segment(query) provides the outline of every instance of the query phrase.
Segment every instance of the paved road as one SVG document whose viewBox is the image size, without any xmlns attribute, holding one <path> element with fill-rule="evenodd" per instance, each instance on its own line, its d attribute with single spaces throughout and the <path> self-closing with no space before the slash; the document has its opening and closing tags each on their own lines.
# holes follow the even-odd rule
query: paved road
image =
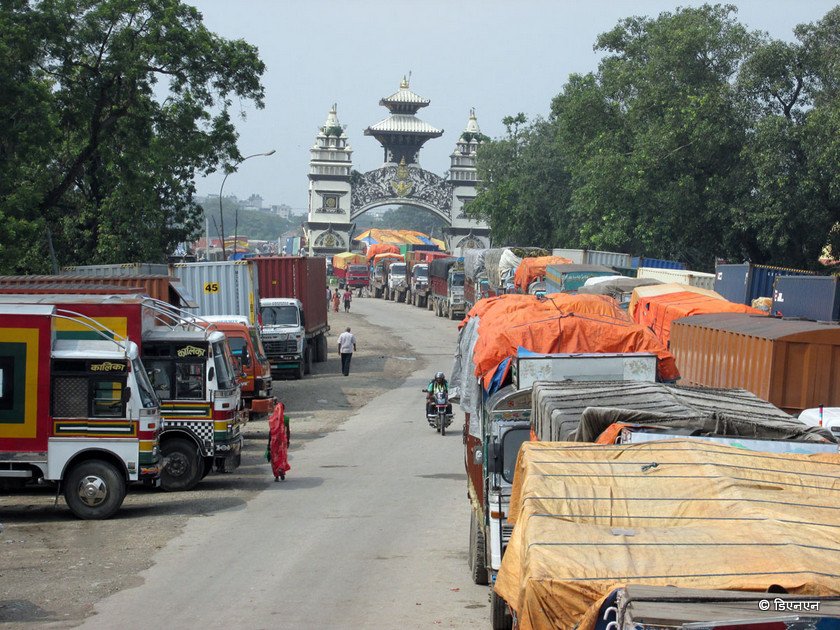
<svg viewBox="0 0 840 630">
<path fill-rule="evenodd" d="M 243 507 L 193 521 L 157 555 L 154 566 L 142 574 L 144 585 L 120 592 L 99 603 L 85 625 L 96 628 L 165 626 L 172 627 L 325 628 L 468 628 L 489 626 L 488 588 L 472 585 L 466 565 L 469 515 L 460 431 L 464 417 L 458 412 L 450 434 L 442 438 L 425 424 L 421 389 L 436 369 L 450 370 L 456 332 L 455 323 L 435 317 L 429 311 L 372 299 L 355 299 L 353 310 L 382 327 L 382 334 L 398 334 L 414 348 L 416 358 L 430 366 L 411 375 L 401 386 L 374 399 L 335 431 L 297 451 L 286 483 L 272 484 Z M 360 346 L 372 340 L 359 339 Z"/>
</svg>

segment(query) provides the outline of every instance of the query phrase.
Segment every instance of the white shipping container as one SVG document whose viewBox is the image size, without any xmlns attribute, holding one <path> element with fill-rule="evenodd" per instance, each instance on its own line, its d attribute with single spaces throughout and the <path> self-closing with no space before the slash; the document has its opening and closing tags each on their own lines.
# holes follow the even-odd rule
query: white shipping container
<svg viewBox="0 0 840 630">
<path fill-rule="evenodd" d="M 649 278 L 659 280 L 664 283 L 678 283 L 710 290 L 714 290 L 715 274 L 687 270 L 671 269 L 648 267 L 639 267 L 637 277 L 640 278 Z"/>
<path fill-rule="evenodd" d="M 178 263 L 172 266 L 174 274 L 192 294 L 198 304 L 197 315 L 202 316 L 240 315 L 248 318 L 250 322 L 256 323 L 259 301 L 258 278 L 256 264 L 248 260 L 194 263 Z"/>
<path fill-rule="evenodd" d="M 623 253 L 596 250 L 576 249 L 565 249 L 560 248 L 552 250 L 552 255 L 564 257 L 570 259 L 574 264 L 599 265 L 613 267 L 629 268 L 631 265 L 631 255 Z"/>
</svg>

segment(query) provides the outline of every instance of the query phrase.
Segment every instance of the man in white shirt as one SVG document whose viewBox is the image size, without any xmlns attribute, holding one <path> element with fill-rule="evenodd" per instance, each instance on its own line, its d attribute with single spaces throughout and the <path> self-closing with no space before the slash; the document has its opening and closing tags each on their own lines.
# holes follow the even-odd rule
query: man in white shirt
<svg viewBox="0 0 840 630">
<path fill-rule="evenodd" d="M 355 337 L 351 332 L 351 328 L 347 327 L 345 332 L 340 335 L 338 339 L 338 350 L 341 357 L 342 371 L 345 376 L 349 376 L 349 371 L 352 354 L 356 349 L 356 341 Z"/>
</svg>

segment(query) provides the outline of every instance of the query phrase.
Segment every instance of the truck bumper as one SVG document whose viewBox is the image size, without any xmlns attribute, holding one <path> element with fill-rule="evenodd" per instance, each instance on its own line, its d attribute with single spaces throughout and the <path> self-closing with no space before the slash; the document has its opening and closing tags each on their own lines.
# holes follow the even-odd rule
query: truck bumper
<svg viewBox="0 0 840 630">
<path fill-rule="evenodd" d="M 217 442 L 215 446 L 214 458 L 217 469 L 227 472 L 231 472 L 237 468 L 241 461 L 241 454 L 243 442 L 243 438 L 240 436 L 231 441 Z"/>
<path fill-rule="evenodd" d="M 270 365 L 270 369 L 274 372 L 284 370 L 293 370 L 298 368 L 302 362 L 302 357 L 299 355 L 277 355 L 279 356 L 268 357 Z"/>
<path fill-rule="evenodd" d="M 263 414 L 270 413 L 273 409 L 276 402 L 275 398 L 255 398 L 250 401 L 250 410 L 251 414 Z"/>
</svg>

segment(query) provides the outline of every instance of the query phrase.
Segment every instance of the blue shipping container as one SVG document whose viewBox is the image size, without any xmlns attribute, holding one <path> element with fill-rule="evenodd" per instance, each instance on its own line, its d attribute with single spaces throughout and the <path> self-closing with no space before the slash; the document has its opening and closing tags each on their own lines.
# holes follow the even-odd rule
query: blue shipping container
<svg viewBox="0 0 840 630">
<path fill-rule="evenodd" d="M 636 269 L 640 267 L 649 267 L 667 269 L 679 269 L 683 270 L 687 268 L 685 263 L 677 261 L 671 260 L 642 257 L 633 257 L 631 260 L 631 268 Z"/>
<path fill-rule="evenodd" d="M 840 276 L 780 276 L 776 278 L 774 287 L 772 313 L 781 315 L 785 317 L 798 317 L 820 321 L 840 321 Z"/>
<path fill-rule="evenodd" d="M 717 264 L 714 290 L 731 302 L 748 305 L 757 297 L 773 297 L 773 284 L 777 276 L 789 276 L 816 275 L 814 272 L 780 267 L 745 263 L 741 264 Z"/>
</svg>

